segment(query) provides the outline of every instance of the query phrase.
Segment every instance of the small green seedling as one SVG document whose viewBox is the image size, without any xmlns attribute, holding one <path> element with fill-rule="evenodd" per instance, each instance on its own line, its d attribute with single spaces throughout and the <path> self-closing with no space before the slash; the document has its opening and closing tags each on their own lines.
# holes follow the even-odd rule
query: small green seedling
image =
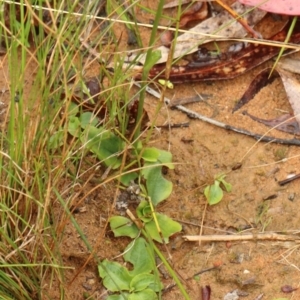
<svg viewBox="0 0 300 300">
<path fill-rule="evenodd" d="M 98 159 L 113 169 L 117 169 L 121 164 L 121 158 L 118 156 L 125 147 L 125 142 L 110 130 L 108 130 L 101 126 L 98 126 L 99 121 L 96 115 L 90 112 L 81 112 L 77 104 L 71 103 L 68 110 L 68 117 L 69 117 L 67 125 L 69 134 L 79 139 L 84 146 L 91 152 L 96 155 Z M 64 140 L 64 133 L 63 129 L 61 129 L 52 135 L 49 142 L 50 148 L 54 150 L 63 144 Z"/>
<path fill-rule="evenodd" d="M 230 192 L 232 188 L 231 184 L 225 181 L 226 174 L 221 174 L 216 176 L 213 184 L 211 185 L 206 186 L 206 188 L 204 190 L 204 194 L 207 200 L 209 205 L 214 205 L 218 203 L 222 200 L 223 196 L 223 189 L 224 189 L 228 192 Z"/>
</svg>

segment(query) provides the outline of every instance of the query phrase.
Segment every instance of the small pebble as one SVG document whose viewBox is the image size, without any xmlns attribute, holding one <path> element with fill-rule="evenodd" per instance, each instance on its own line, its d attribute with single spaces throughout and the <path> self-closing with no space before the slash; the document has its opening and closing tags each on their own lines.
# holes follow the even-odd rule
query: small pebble
<svg viewBox="0 0 300 300">
<path fill-rule="evenodd" d="M 92 290 L 92 287 L 86 283 L 83 283 L 82 285 L 84 289 L 89 291 Z"/>
<path fill-rule="evenodd" d="M 246 297 L 250 294 L 246 292 L 241 290 L 238 290 L 237 292 L 238 296 L 242 297 Z"/>
<path fill-rule="evenodd" d="M 90 285 L 94 285 L 96 281 L 95 280 L 94 278 L 91 278 L 87 280 L 87 283 Z"/>
<path fill-rule="evenodd" d="M 238 294 L 238 290 L 233 290 L 235 291 L 226 294 L 223 299 L 226 300 L 238 300 L 239 298 Z"/>
</svg>

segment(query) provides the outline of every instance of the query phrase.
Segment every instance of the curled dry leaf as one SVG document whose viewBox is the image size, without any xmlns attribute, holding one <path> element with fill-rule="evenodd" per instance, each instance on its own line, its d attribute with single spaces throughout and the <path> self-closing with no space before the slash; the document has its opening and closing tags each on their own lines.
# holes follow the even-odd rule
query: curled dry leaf
<svg viewBox="0 0 300 300">
<path fill-rule="evenodd" d="M 243 38 L 247 33 L 243 26 L 236 22 L 232 22 L 233 18 L 225 10 L 216 16 L 208 19 L 202 22 L 188 31 L 181 35 L 176 40 L 176 44 L 174 48 L 173 59 L 198 51 L 198 45 L 206 43 L 218 38 Z M 240 15 L 243 15 L 245 19 L 251 27 L 262 19 L 267 13 L 261 10 L 252 10 L 238 2 L 236 2 L 230 7 Z M 161 59 L 156 63 L 163 63 L 167 61 L 169 56 L 169 48 L 162 46 L 157 48 L 161 53 Z M 147 55 L 143 54 L 138 57 L 132 55 L 128 60 L 137 62 L 144 64 L 146 56 Z"/>
<path fill-rule="evenodd" d="M 211 289 L 209 285 L 204 286 L 206 287 L 201 287 L 202 300 L 210 300 L 211 293 Z"/>
<path fill-rule="evenodd" d="M 252 81 L 243 95 L 240 99 L 236 104 L 232 111 L 233 112 L 237 111 L 239 109 L 253 99 L 256 94 L 264 87 L 274 81 L 274 79 L 278 77 L 278 73 L 274 71 L 270 77 L 271 69 L 272 68 L 267 68 L 262 71 L 258 74 L 256 76 Z"/>
<path fill-rule="evenodd" d="M 249 46 L 238 51 L 223 53 L 214 57 L 213 59 L 205 62 L 206 63 L 195 61 L 191 62 L 185 65 L 175 66 L 171 67 L 168 79 L 173 83 L 177 83 L 192 82 L 208 80 L 221 80 L 234 78 L 250 70 L 275 56 L 280 51 L 280 47 L 271 46 L 260 44 L 250 44 Z M 165 65 L 159 65 L 154 67 L 150 70 L 149 77 L 158 79 L 161 78 L 165 78 L 164 69 L 165 71 Z M 286 27 L 271 38 L 272 41 L 284 41 L 286 37 L 289 27 L 289 23 Z M 297 44 L 300 40 L 300 24 L 294 28 L 294 34 L 291 36 L 290 41 Z"/>
<path fill-rule="evenodd" d="M 269 79 L 266 75 L 270 73 L 271 69 L 269 68 L 262 71 L 250 84 L 247 90 L 237 104 L 234 109 L 234 111 L 250 101 L 260 89 L 275 78 L 279 74 L 283 83 L 288 99 L 293 111 L 293 115 L 289 114 L 285 114 L 276 118 L 270 120 L 266 120 L 258 118 L 252 115 L 247 112 L 242 112 L 251 118 L 256 121 L 265 124 L 266 126 L 275 127 L 279 130 L 293 134 L 300 135 L 300 104 L 299 100 L 300 96 L 300 84 L 299 82 L 293 73 L 277 68 Z"/>
<path fill-rule="evenodd" d="M 300 16 L 300 9 L 299 0 L 266 0 L 268 1 L 262 0 L 238 0 L 242 3 L 246 5 L 252 6 L 256 6 L 260 9 L 266 11 L 279 14 L 291 15 L 296 16 Z"/>
<path fill-rule="evenodd" d="M 278 68 L 277 70 L 280 75 L 287 94 L 288 99 L 291 106 L 293 110 L 294 116 L 299 126 L 300 124 L 300 100 L 299 102 L 300 94 L 300 84 L 295 75 L 290 72 L 286 71 L 283 70 Z"/>
</svg>

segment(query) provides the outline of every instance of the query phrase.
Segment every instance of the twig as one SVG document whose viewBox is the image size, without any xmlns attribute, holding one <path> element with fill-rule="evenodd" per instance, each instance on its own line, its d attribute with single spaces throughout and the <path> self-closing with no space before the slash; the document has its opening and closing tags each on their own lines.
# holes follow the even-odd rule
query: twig
<svg viewBox="0 0 300 300">
<path fill-rule="evenodd" d="M 201 224 L 199 232 L 199 236 L 202 236 L 203 230 L 204 221 L 207 208 L 208 203 L 206 200 L 204 211 L 203 209 Z M 201 240 L 199 240 L 199 248 L 201 245 Z"/>
<path fill-rule="evenodd" d="M 190 277 L 189 276 L 188 280 L 194 278 L 194 277 L 204 273 L 212 270 L 218 269 L 221 267 L 219 266 L 214 266 L 216 267 L 212 267 L 201 270 L 197 272 Z"/>
<path fill-rule="evenodd" d="M 300 237 L 295 235 L 288 235 L 273 233 L 262 233 L 260 234 L 255 234 L 233 235 L 210 235 L 202 236 L 198 235 L 192 236 L 183 236 L 183 240 L 184 239 L 188 241 L 202 241 L 209 242 L 216 241 L 214 242 L 223 241 L 240 241 L 245 240 L 243 241 L 250 240 L 275 240 L 277 241 L 300 240 Z"/>
<path fill-rule="evenodd" d="M 177 105 L 181 105 L 193 103 L 204 101 L 205 101 L 212 96 L 205 94 L 197 94 L 196 96 L 188 98 L 181 98 L 173 99 L 170 104 L 171 108 L 176 108 Z"/>
<path fill-rule="evenodd" d="M 179 105 L 175 108 L 185 113 L 191 118 L 195 119 L 199 119 L 203 121 L 216 126 L 224 129 L 233 131 L 242 134 L 252 137 L 257 140 L 265 142 L 270 142 L 288 145 L 295 145 L 300 146 L 300 140 L 296 139 L 282 139 L 253 133 L 247 130 L 242 129 L 223 123 L 202 115 L 186 108 L 183 106 Z"/>
<path fill-rule="evenodd" d="M 257 140 L 265 142 L 270 142 L 288 145 L 295 145 L 300 146 L 300 140 L 298 139 L 282 139 L 253 133 L 249 131 L 242 129 L 220 122 L 208 117 L 204 116 L 185 107 L 181 105 L 176 105 L 175 108 L 185 113 L 189 117 L 194 119 L 198 119 L 200 120 L 216 126 L 224 129 L 233 131 L 242 134 L 252 137 Z M 160 95 L 159 93 L 148 86 L 146 86 L 146 92 L 147 92 L 157 98 L 160 99 Z M 166 104 L 169 105 L 171 104 L 171 100 L 166 97 L 164 99 Z M 141 87 L 137 82 L 133 82 L 136 86 Z"/>
<path fill-rule="evenodd" d="M 154 127 L 161 128 L 178 128 L 189 127 L 189 122 L 185 122 L 181 123 L 176 123 L 172 124 L 172 123 L 170 124 L 158 125 Z"/>
<path fill-rule="evenodd" d="M 279 185 L 282 186 L 296 179 L 300 178 L 300 174 L 297 174 L 293 176 L 284 180 L 278 182 Z"/>
<path fill-rule="evenodd" d="M 126 213 L 129 217 L 141 231 L 142 227 L 143 229 L 143 225 L 139 219 L 136 219 L 132 212 L 128 209 L 127 208 Z"/>
</svg>

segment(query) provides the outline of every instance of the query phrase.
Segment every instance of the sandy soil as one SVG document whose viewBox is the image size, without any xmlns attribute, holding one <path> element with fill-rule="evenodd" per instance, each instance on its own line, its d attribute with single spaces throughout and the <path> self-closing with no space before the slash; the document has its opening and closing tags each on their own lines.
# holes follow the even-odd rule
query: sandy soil
<svg viewBox="0 0 300 300">
<path fill-rule="evenodd" d="M 223 299 L 226 294 L 238 289 L 242 299 L 256 299 L 261 293 L 266 300 L 278 298 L 300 299 L 300 289 L 285 295 L 281 290 L 282 285 L 290 285 L 297 288 L 300 284 L 300 257 L 299 244 L 295 241 L 283 242 L 262 240 L 225 242 L 187 242 L 182 239 L 182 235 L 199 235 L 201 227 L 202 235 L 209 235 L 239 233 L 258 233 L 272 231 L 287 233 L 297 233 L 300 226 L 300 213 L 298 209 L 300 201 L 299 180 L 281 187 L 278 183 L 290 174 L 300 173 L 299 147 L 293 146 L 286 146 L 270 143 L 257 143 L 254 139 L 210 125 L 199 120 L 192 120 L 179 111 L 163 106 L 156 124 L 189 122 L 188 128 L 157 129 L 150 144 L 172 152 L 176 168 L 168 171 L 166 177 L 174 183 L 172 195 L 158 207 L 158 211 L 163 212 L 183 224 L 183 232 L 169 243 L 174 269 L 185 279 L 192 277 L 197 272 L 216 266 L 214 270 L 208 271 L 193 279 L 186 280 L 185 285 L 192 299 L 201 299 L 201 286 L 210 285 L 212 292 L 211 299 Z M 233 80 L 226 81 L 176 85 L 174 90 L 167 92 L 168 98 L 179 99 L 191 97 L 200 94 L 209 95 L 208 99 L 197 103 L 186 105 L 190 109 L 228 124 L 249 130 L 259 134 L 264 134 L 270 129 L 252 120 L 238 111 L 232 115 L 231 110 L 257 73 L 271 63 L 267 63 Z M 115 186 L 111 184 L 100 187 L 87 197 L 84 196 L 96 185 L 91 181 L 77 199 L 84 199 L 85 212 L 73 215 L 94 248 L 98 259 L 112 258 L 122 253 L 129 240 L 125 238 L 114 238 L 109 229 L 104 227 L 115 195 Z M 66 271 L 66 299 L 83 299 L 83 293 L 87 292 L 96 299 L 105 299 L 105 292 L 97 272 L 97 263 L 90 255 L 71 223 L 67 222 L 60 248 L 64 261 L 64 265 L 73 268 Z M 282 83 L 279 78 L 261 90 L 249 104 L 244 107 L 250 113 L 260 118 L 269 119 L 279 115 L 283 111 L 291 111 Z M 223 200 L 215 206 L 207 206 L 203 191 L 204 187 L 212 182 L 214 176 L 221 173 L 227 173 L 226 179 L 233 186 L 232 193 L 225 193 Z M 157 104 L 157 100 L 147 95 L 146 109 L 151 120 Z M 7 106 L 5 92 L 9 85 L 4 76 L 0 75 L 0 87 L 2 94 L 3 110 Z M 182 299 L 180 292 L 176 287 L 163 293 L 163 299 Z M 54 288 L 50 288 L 51 299 L 59 299 L 60 292 L 54 279 Z M 295 138 L 288 134 L 273 130 L 268 135 L 284 138 Z M 0 73 L 7 74 L 4 57 L 2 61 Z M 165 285 L 171 284 L 171 279 L 162 279 Z M 241 168 L 232 170 L 237 163 L 241 163 Z M 31 81 L 32 70 L 27 76 Z M 54 204 L 59 213 L 58 203 Z M 125 33 L 122 43 L 126 43 Z"/>
</svg>

